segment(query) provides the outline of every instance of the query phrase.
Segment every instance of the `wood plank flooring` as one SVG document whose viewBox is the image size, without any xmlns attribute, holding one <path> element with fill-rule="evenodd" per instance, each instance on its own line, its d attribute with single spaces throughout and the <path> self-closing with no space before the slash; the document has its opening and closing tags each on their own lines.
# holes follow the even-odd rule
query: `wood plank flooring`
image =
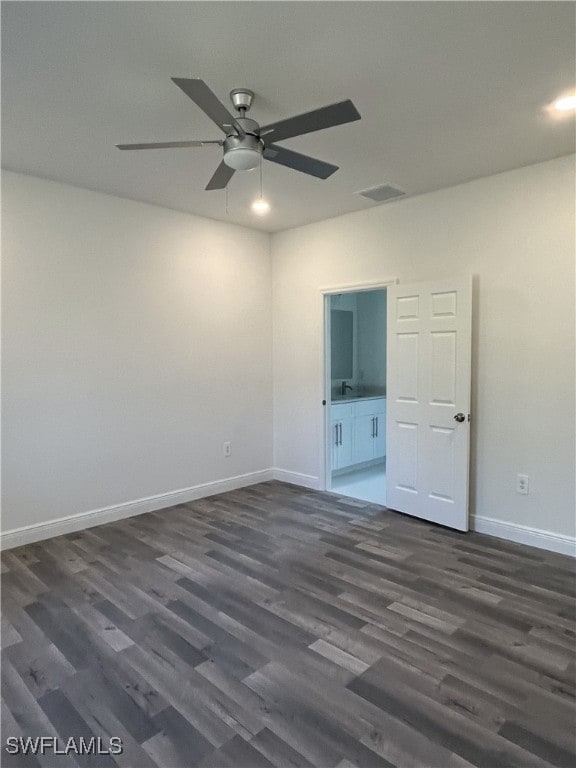
<svg viewBox="0 0 576 768">
<path fill-rule="evenodd" d="M 464 535 L 343 497 L 270 482 L 5 552 L 2 557 L 2 714 L 3 766 L 119 766 L 135 768 L 252 768 L 285 766 L 429 768 L 575 766 L 576 613 L 574 559 L 472 533 Z M 123 755 L 8 755 L 4 749 L 8 736 L 94 737 L 123 739 Z"/>
</svg>

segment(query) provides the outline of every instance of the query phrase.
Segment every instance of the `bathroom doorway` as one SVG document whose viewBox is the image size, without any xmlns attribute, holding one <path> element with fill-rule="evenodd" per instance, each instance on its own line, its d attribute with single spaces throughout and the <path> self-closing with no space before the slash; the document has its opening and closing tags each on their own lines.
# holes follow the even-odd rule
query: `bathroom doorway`
<svg viewBox="0 0 576 768">
<path fill-rule="evenodd" d="M 325 316 L 326 334 L 325 345 L 326 399 L 327 413 L 326 488 L 334 493 L 379 504 L 386 505 L 386 372 L 387 296 L 385 287 L 371 289 L 331 293 L 325 296 Z"/>
</svg>

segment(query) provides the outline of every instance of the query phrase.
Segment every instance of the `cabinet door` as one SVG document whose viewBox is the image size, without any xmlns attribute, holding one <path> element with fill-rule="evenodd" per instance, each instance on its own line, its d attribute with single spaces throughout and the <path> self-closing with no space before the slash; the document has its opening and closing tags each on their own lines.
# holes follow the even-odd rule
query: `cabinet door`
<svg viewBox="0 0 576 768">
<path fill-rule="evenodd" d="M 354 420 L 348 417 L 340 420 L 341 429 L 340 434 L 340 445 L 338 446 L 339 454 L 339 468 L 346 467 L 354 463 L 353 454 L 353 426 Z"/>
<path fill-rule="evenodd" d="M 332 470 L 339 468 L 340 450 L 339 451 L 340 429 L 340 421 L 333 421 L 331 425 L 331 466 Z"/>
<path fill-rule="evenodd" d="M 383 458 L 386 454 L 386 416 L 385 411 L 375 415 L 375 436 L 373 442 L 374 458 Z"/>
<path fill-rule="evenodd" d="M 352 427 L 353 421 L 350 417 L 345 417 L 332 422 L 331 431 L 332 459 L 332 469 L 340 469 L 353 464 L 352 449 L 353 440 L 352 435 Z"/>
<path fill-rule="evenodd" d="M 354 448 L 353 455 L 354 463 L 359 463 L 369 461 L 374 457 L 375 427 L 375 416 L 371 415 L 359 415 L 354 420 Z"/>
</svg>

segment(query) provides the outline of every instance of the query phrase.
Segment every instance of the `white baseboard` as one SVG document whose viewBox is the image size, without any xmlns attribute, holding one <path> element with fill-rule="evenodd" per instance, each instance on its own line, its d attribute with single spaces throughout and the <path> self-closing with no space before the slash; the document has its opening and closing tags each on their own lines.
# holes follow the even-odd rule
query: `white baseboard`
<svg viewBox="0 0 576 768">
<path fill-rule="evenodd" d="M 552 551 L 569 556 L 576 557 L 576 538 L 535 528 L 482 516 L 471 516 L 471 529 L 477 532 Z"/>
<path fill-rule="evenodd" d="M 273 470 L 267 469 L 173 491 L 86 512 L 2 532 L 0 536 L 0 550 L 4 550 L 115 521 L 137 515 L 169 507 L 274 479 Z"/>
<path fill-rule="evenodd" d="M 315 490 L 321 490 L 320 485 L 320 481 L 318 477 L 276 468 L 272 468 L 273 479 L 296 485 Z"/>
<path fill-rule="evenodd" d="M 272 468 L 219 480 L 90 511 L 6 531 L 0 533 L 0 551 L 42 540 L 192 501 L 274 479 L 314 490 L 320 490 L 320 481 L 318 477 L 276 468 Z M 507 522 L 483 516 L 471 516 L 471 529 L 477 532 L 576 557 L 576 538 L 535 528 Z"/>
</svg>

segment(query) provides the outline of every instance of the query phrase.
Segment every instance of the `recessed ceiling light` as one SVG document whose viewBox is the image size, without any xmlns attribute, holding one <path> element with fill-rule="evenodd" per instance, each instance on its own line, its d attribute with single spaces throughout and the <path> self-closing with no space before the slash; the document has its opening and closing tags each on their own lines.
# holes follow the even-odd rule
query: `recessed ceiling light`
<svg viewBox="0 0 576 768">
<path fill-rule="evenodd" d="M 576 96 L 571 96 L 563 97 L 554 102 L 554 108 L 559 111 L 568 111 L 576 109 Z"/>
<path fill-rule="evenodd" d="M 270 210 L 270 205 L 265 199 L 259 198 L 252 203 L 251 207 L 252 211 L 258 215 L 263 215 L 267 214 Z"/>
</svg>

